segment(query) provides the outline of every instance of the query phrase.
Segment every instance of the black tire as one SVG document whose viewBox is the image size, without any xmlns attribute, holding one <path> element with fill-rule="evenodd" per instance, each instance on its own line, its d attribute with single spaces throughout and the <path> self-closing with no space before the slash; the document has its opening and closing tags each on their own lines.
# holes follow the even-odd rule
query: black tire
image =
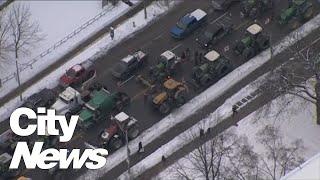
<svg viewBox="0 0 320 180">
<path fill-rule="evenodd" d="M 291 30 L 293 30 L 297 29 L 300 25 L 301 24 L 299 20 L 296 18 L 292 18 L 288 23 Z"/>
<path fill-rule="evenodd" d="M 204 74 L 200 80 L 200 84 L 203 86 L 205 86 L 209 85 L 212 79 L 209 74 Z"/>
<path fill-rule="evenodd" d="M 270 40 L 265 36 L 261 34 L 257 37 L 257 40 L 256 40 L 259 47 L 259 49 L 264 50 L 270 47 Z"/>
<path fill-rule="evenodd" d="M 161 104 L 159 108 L 159 111 L 160 113 L 166 115 L 164 114 L 169 114 L 171 110 L 171 108 L 169 104 L 165 102 Z"/>
<path fill-rule="evenodd" d="M 313 7 L 311 6 L 306 10 L 305 11 L 303 15 L 304 20 L 308 20 L 312 18 L 314 12 L 313 11 Z"/>
<path fill-rule="evenodd" d="M 120 149 L 124 144 L 122 140 L 119 138 L 114 138 L 114 137 L 110 139 L 109 144 L 111 149 L 115 151 L 116 150 Z"/>
<path fill-rule="evenodd" d="M 243 53 L 244 49 L 246 48 L 244 44 L 240 41 L 236 43 L 233 49 L 234 49 L 235 54 L 239 55 Z"/>
<path fill-rule="evenodd" d="M 251 59 L 252 58 L 256 55 L 255 50 L 252 48 L 251 47 L 244 49 L 244 50 L 242 54 L 243 57 L 247 60 Z"/>
<path fill-rule="evenodd" d="M 128 129 L 128 139 L 131 140 L 136 138 L 140 133 L 140 130 L 136 127 L 138 126 L 132 126 L 132 127 Z"/>
</svg>

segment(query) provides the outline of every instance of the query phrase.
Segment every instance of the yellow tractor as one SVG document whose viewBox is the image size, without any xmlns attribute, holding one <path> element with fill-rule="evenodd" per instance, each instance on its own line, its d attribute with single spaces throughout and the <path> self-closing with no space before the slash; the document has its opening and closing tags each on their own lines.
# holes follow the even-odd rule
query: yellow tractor
<svg viewBox="0 0 320 180">
<path fill-rule="evenodd" d="M 166 80 L 163 84 L 163 86 L 161 92 L 153 94 L 152 103 L 155 108 L 162 114 L 166 114 L 170 113 L 173 108 L 179 107 L 183 105 L 186 101 L 187 98 L 188 88 L 184 82 L 180 82 L 171 78 Z"/>
</svg>

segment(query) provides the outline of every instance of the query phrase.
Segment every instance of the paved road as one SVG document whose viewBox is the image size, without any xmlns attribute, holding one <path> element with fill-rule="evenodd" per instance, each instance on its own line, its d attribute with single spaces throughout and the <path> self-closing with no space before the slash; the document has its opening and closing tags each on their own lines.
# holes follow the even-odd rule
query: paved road
<svg viewBox="0 0 320 180">
<path fill-rule="evenodd" d="M 141 175 L 136 179 L 142 180 L 146 180 L 151 178 L 149 177 L 154 177 L 163 170 L 178 160 L 183 157 L 214 137 L 218 135 L 227 129 L 233 126 L 250 114 L 256 111 L 263 106 L 269 103 L 281 95 L 273 92 L 264 92 L 252 101 L 248 103 L 238 111 L 237 115 L 225 119 L 220 121 L 203 139 L 199 137 L 194 140 L 177 151 L 167 158 L 165 163 L 160 163 L 155 166 Z M 319 36 L 320 28 L 318 30 L 299 43 L 299 45 L 295 49 L 304 54 L 306 54 L 307 49 L 304 48 L 310 46 L 310 52 L 315 54 L 320 52 L 320 34 Z M 302 65 L 296 61 L 287 61 L 286 66 L 294 68 L 296 72 L 305 77 L 309 78 L 314 75 L 309 72 L 305 71 Z M 273 59 L 276 61 L 282 61 L 287 58 L 294 57 L 294 52 L 288 50 Z M 203 109 L 205 116 L 206 116 L 215 110 L 215 106 L 212 104 Z M 201 120 L 201 117 L 194 116 L 195 119 Z M 148 147 L 145 147 L 145 150 L 148 150 Z M 297 83 L 302 83 L 300 82 L 294 82 Z M 316 44 L 315 41 L 312 40 L 316 40 Z"/>
<path fill-rule="evenodd" d="M 209 12 L 210 10 L 207 0 L 195 1 L 187 0 L 187 3 L 183 3 L 179 5 L 172 11 L 164 17 L 130 39 L 122 43 L 109 51 L 110 52 L 95 62 L 98 73 L 98 80 L 108 87 L 112 91 L 120 90 L 129 94 L 133 99 L 132 103 L 127 112 L 137 118 L 140 123 L 140 127 L 144 130 L 150 127 L 157 122 L 163 117 L 144 104 L 142 98 L 143 86 L 136 84 L 132 79 L 119 88 L 118 83 L 111 77 L 108 69 L 118 60 L 137 49 L 141 49 L 145 51 L 150 55 L 149 64 L 152 65 L 160 54 L 167 49 L 171 49 L 180 56 L 182 50 L 188 47 L 193 50 L 198 49 L 197 45 L 194 41 L 195 37 L 202 31 L 198 31 L 188 38 L 182 41 L 173 40 L 169 35 L 168 31 L 173 24 L 183 15 L 187 12 L 196 8 L 202 8 Z M 244 31 L 245 27 L 249 25 L 249 21 L 240 19 L 239 14 L 239 7 L 236 5 L 230 9 L 229 13 L 213 12 L 209 13 L 209 26 L 211 26 L 210 22 L 215 22 L 216 19 L 220 17 L 219 21 L 230 21 L 235 24 L 236 31 L 214 48 L 232 60 L 233 65 L 236 67 L 244 63 L 243 59 L 236 57 L 229 51 L 224 52 L 234 41 L 235 39 L 239 39 Z M 279 65 L 282 60 L 269 63 L 263 68 L 256 71 L 244 81 L 239 83 L 214 102 L 211 104 L 216 108 L 220 106 L 225 100 L 247 84 L 263 73 Z M 150 152 L 152 152 L 163 144 L 167 142 L 178 134 L 191 126 L 200 119 L 191 119 L 175 127 L 175 131 L 171 131 L 158 138 L 157 141 L 150 144 Z M 97 140 L 97 132 L 108 125 L 108 122 L 97 125 L 94 131 L 78 133 L 70 144 L 73 147 L 78 147 L 83 148 L 83 142 L 88 141 L 94 144 Z M 273 22 L 265 25 L 266 19 L 270 14 L 269 12 L 266 16 L 257 21 L 259 22 L 264 25 L 267 32 L 272 34 L 273 39 L 279 39 L 291 31 L 286 28 L 281 28 Z M 183 77 L 188 80 L 190 76 L 189 72 L 193 66 L 193 62 L 186 62 L 183 66 L 182 71 L 178 72 L 176 77 L 179 81 Z M 122 163 L 106 174 L 105 178 L 113 179 L 122 173 L 125 168 L 125 163 Z M 26 171 L 25 174 L 30 175 L 35 179 L 39 179 L 50 178 L 50 176 L 37 170 L 38 171 Z M 68 171 L 65 175 L 66 179 L 78 176 L 81 172 L 76 172 Z M 286 6 L 286 2 L 282 1 L 276 8 L 276 12 L 279 12 L 279 9 Z M 190 96 L 191 98 L 198 94 L 200 90 L 192 89 Z M 133 157 L 133 164 L 137 162 L 143 157 Z M 138 73 L 146 74 L 146 67 Z"/>
</svg>

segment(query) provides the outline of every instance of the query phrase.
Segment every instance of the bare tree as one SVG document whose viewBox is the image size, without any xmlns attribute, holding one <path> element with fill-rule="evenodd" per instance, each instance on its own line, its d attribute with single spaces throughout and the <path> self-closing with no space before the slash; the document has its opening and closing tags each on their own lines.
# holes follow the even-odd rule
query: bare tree
<svg viewBox="0 0 320 180">
<path fill-rule="evenodd" d="M 40 33 L 40 30 L 39 25 L 31 20 L 31 15 L 29 7 L 20 3 L 14 3 L 9 10 L 8 14 L 8 18 L 11 36 L 10 38 L 12 42 L 12 49 L 14 53 L 16 62 L 16 66 L 17 80 L 20 87 L 20 81 L 18 61 L 20 53 L 21 54 L 27 54 L 29 53 L 31 48 L 35 46 L 38 42 L 42 40 L 42 38 L 39 33 Z M 22 96 L 20 93 L 20 100 L 22 100 Z"/>
<path fill-rule="evenodd" d="M 283 138 L 278 128 L 268 125 L 263 128 L 257 133 L 257 137 L 258 141 L 262 144 L 265 150 L 265 154 L 260 154 L 260 159 L 261 165 L 259 169 L 263 177 L 269 177 L 266 179 L 270 179 L 274 180 L 279 179 L 283 176 L 289 171 L 300 165 L 304 161 L 301 155 L 304 148 L 301 140 L 296 140 L 288 144 L 284 143 Z"/>
<path fill-rule="evenodd" d="M 312 53 L 312 49 L 305 49 L 302 51 L 294 47 L 289 49 L 294 55 L 288 62 L 277 69 L 273 70 L 267 78 L 262 86 L 262 89 L 275 94 L 289 94 L 294 96 L 292 97 L 298 97 L 303 99 L 316 105 L 317 115 L 317 124 L 320 124 L 320 55 Z M 293 99 L 284 99 L 288 96 L 283 96 L 282 100 L 286 100 L 283 104 L 283 108 L 287 107 L 286 104 L 290 104 Z M 315 79 L 315 85 L 313 86 L 310 85 L 310 78 Z"/>
<path fill-rule="evenodd" d="M 256 164 L 257 157 L 248 144 L 245 138 L 239 137 L 229 130 L 212 139 L 192 152 L 186 156 L 179 162 L 176 163 L 173 168 L 177 179 L 189 179 L 202 178 L 207 180 L 212 179 L 210 180 L 228 179 L 231 177 L 242 177 L 239 179 L 246 179 L 252 173 L 252 169 Z"/>
<path fill-rule="evenodd" d="M 6 17 L 5 12 L 4 10 L 0 12 L 0 59 L 2 62 L 6 60 L 7 60 L 10 49 L 9 40 L 9 24 L 7 20 L 5 19 Z"/>
</svg>

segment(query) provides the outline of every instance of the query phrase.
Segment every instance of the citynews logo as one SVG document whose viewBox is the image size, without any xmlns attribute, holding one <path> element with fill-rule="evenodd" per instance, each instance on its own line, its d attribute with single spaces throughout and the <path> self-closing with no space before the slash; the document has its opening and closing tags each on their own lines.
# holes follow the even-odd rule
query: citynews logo
<svg viewBox="0 0 320 180">
<path fill-rule="evenodd" d="M 72 164 L 73 169 L 79 169 L 84 165 L 89 169 L 98 169 L 102 167 L 106 164 L 106 157 L 109 152 L 105 149 L 85 149 L 81 156 L 80 153 L 80 149 L 74 149 L 70 152 L 66 149 L 53 149 L 55 148 L 46 149 L 42 151 L 44 142 L 35 142 L 32 151 L 29 150 L 27 142 L 17 142 L 17 143 L 9 169 L 17 169 L 22 158 L 27 169 L 34 169 L 37 167 L 41 169 L 50 169 L 58 165 L 60 169 L 66 169 Z M 43 108 L 38 108 L 36 114 L 32 109 L 26 108 L 18 108 L 10 115 L 10 126 L 13 132 L 14 133 L 20 136 L 29 136 L 37 131 L 37 135 L 42 136 L 50 135 L 59 136 L 59 142 L 66 142 L 70 141 L 74 133 L 79 116 L 75 115 L 71 116 L 69 124 L 65 116 L 55 114 L 55 110 Z M 28 117 L 28 119 L 37 119 L 37 124 L 30 124 L 25 128 L 21 128 L 19 124 L 20 118 L 23 115 Z M 56 123 L 59 123 L 61 131 L 57 128 Z"/>
</svg>

